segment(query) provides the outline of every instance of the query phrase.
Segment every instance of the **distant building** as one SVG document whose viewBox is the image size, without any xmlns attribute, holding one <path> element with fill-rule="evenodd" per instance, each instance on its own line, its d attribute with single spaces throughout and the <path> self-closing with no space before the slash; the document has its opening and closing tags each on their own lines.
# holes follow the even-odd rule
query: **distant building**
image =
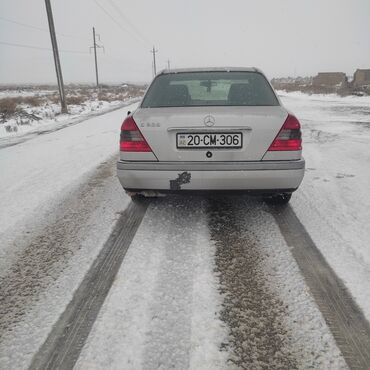
<svg viewBox="0 0 370 370">
<path fill-rule="evenodd" d="M 353 84 L 354 87 L 360 87 L 369 86 L 370 84 L 370 69 L 357 69 L 354 75 Z"/>
<path fill-rule="evenodd" d="M 313 78 L 313 82 L 312 83 L 314 87 L 347 87 L 348 85 L 348 79 L 345 73 L 339 72 L 320 72 L 322 73 L 318 73 L 318 75 Z"/>
</svg>

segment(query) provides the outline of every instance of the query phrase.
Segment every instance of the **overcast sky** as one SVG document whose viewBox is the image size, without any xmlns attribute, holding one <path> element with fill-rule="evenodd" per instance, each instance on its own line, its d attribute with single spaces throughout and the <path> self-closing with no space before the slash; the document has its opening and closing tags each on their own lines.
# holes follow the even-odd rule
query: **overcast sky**
<svg viewBox="0 0 370 370">
<path fill-rule="evenodd" d="M 95 26 L 106 52 L 99 50 L 100 81 L 111 82 L 136 81 L 148 82 L 152 76 L 152 55 L 149 50 L 154 44 L 157 49 L 157 69 L 164 68 L 169 58 L 172 67 L 223 66 L 255 66 L 261 68 L 269 77 L 313 75 L 320 71 L 342 71 L 352 75 L 356 68 L 370 68 L 370 0 L 162 0 L 51 0 L 61 59 L 64 82 L 94 82 L 94 67 L 93 54 L 89 54 L 89 48 L 92 44 L 92 27 Z M 44 0 L 0 0 L 0 83 L 56 83 L 54 66 L 51 51 L 11 46 L 2 43 L 9 43 L 44 48 L 51 48 Z M 10 22 L 9 20 L 37 27 L 32 28 Z M 75 51 L 80 53 L 64 52 Z"/>
</svg>

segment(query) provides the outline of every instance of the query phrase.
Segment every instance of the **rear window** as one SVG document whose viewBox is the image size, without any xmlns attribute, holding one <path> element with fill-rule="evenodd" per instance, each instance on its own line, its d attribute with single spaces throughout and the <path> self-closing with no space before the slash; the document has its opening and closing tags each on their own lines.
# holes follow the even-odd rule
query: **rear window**
<svg viewBox="0 0 370 370">
<path fill-rule="evenodd" d="M 181 72 L 183 73 L 163 74 L 156 77 L 145 96 L 141 108 L 170 107 L 205 106 L 274 106 L 279 105 L 278 101 L 271 87 L 264 76 L 257 72 Z"/>
</svg>

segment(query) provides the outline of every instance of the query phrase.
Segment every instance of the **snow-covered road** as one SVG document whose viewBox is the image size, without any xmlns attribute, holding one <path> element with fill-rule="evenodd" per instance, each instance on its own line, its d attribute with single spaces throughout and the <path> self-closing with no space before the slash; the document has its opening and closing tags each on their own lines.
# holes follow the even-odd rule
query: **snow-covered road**
<svg viewBox="0 0 370 370">
<path fill-rule="evenodd" d="M 334 95 L 323 96 L 317 95 L 309 96 L 297 93 L 283 94 L 282 100 L 287 107 L 297 114 L 303 126 L 304 154 L 306 161 L 306 171 L 304 180 L 298 192 L 292 198 L 292 207 L 326 259 L 351 292 L 370 322 L 370 230 L 368 226 L 370 217 L 370 97 L 351 97 L 341 98 Z"/>
<path fill-rule="evenodd" d="M 276 368 L 347 368 L 321 315 L 310 296 L 296 265 L 268 209 L 258 201 L 244 197 L 211 198 L 201 197 L 173 197 L 152 202 L 134 239 L 77 364 L 77 368 L 148 369 L 221 369 L 248 366 L 253 369 L 262 366 Z"/>
<path fill-rule="evenodd" d="M 317 305 L 270 209 L 259 200 L 246 197 L 185 197 L 176 196 L 151 201 L 114 281 L 95 321 L 90 323 L 89 336 L 80 338 L 85 343 L 75 368 L 153 369 L 162 368 L 222 369 L 238 367 L 295 368 L 347 368 L 346 364 Z M 0 150 L 0 368 L 27 368 L 31 363 L 48 336 L 61 329 L 61 316 L 97 257 L 129 201 L 115 178 L 115 160 L 120 122 L 131 107 L 125 108 Z M 366 226 L 369 219 L 370 200 L 367 194 L 370 184 L 368 147 L 370 142 L 369 99 L 284 94 L 283 101 L 303 122 L 307 171 L 302 187 L 292 198 L 292 207 L 325 258 L 345 284 L 366 316 L 370 319 L 370 296 L 367 286 L 370 276 L 369 230 Z"/>
<path fill-rule="evenodd" d="M 120 110 L 87 120 L 79 123 L 0 150 L 0 290 L 0 368 L 25 368 L 46 338 L 51 328 L 72 298 L 75 291 L 110 234 L 113 227 L 129 200 L 124 194 L 115 176 L 115 166 L 120 125 L 128 110 L 136 106 L 129 106 Z"/>
<path fill-rule="evenodd" d="M 11 261 L 11 257 L 21 249 L 15 241 L 19 234 L 22 240 L 24 233 L 30 233 L 30 228 L 35 225 L 36 218 L 44 227 L 50 223 L 50 213 L 60 205 L 64 196 L 85 181 L 83 177 L 92 171 L 117 152 L 119 143 L 120 123 L 126 115 L 126 111 L 134 109 L 135 105 L 131 105 L 111 113 L 83 121 L 76 125 L 66 127 L 61 130 L 38 136 L 32 139 L 13 146 L 1 149 L 0 160 L 1 177 L 0 186 L 0 241 L 2 246 L 0 250 L 0 275 L 2 275 Z"/>
</svg>

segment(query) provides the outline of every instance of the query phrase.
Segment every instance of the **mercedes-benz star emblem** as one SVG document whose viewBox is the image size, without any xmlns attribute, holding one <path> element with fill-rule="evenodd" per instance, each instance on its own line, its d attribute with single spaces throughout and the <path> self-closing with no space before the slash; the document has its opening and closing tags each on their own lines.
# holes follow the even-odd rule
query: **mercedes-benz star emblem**
<svg viewBox="0 0 370 370">
<path fill-rule="evenodd" d="M 204 123 L 207 127 L 211 127 L 214 126 L 215 122 L 215 118 L 211 115 L 207 115 L 204 119 Z"/>
</svg>

